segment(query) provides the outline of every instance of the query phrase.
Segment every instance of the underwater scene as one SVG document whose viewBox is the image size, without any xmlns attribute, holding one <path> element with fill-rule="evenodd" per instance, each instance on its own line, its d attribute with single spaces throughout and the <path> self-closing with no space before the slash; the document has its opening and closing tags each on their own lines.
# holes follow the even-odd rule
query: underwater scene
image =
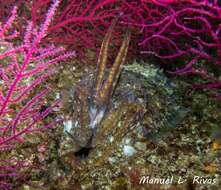
<svg viewBox="0 0 221 190">
<path fill-rule="evenodd" d="M 221 0 L 29 0 L 0 0 L 0 190 L 221 190 Z"/>
</svg>

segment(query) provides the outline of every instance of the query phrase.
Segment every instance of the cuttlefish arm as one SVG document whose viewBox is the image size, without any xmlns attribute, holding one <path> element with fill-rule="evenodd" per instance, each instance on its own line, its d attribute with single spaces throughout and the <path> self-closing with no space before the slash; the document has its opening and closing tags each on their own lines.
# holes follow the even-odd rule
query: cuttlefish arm
<svg viewBox="0 0 221 190">
<path fill-rule="evenodd" d="M 114 20 L 107 33 L 102 44 L 101 50 L 99 55 L 98 64 L 97 78 L 96 79 L 94 94 L 91 102 L 89 108 L 89 112 L 90 122 L 89 127 L 93 129 L 95 129 L 99 123 L 100 123 L 104 116 L 111 97 L 114 90 L 122 68 L 123 63 L 124 64 L 127 54 L 129 44 L 130 40 L 130 32 L 127 32 L 125 36 L 119 51 L 113 65 L 110 70 L 110 71 L 106 80 L 104 76 L 107 62 L 108 53 L 108 49 L 113 29 L 116 23 L 116 20 Z"/>
<path fill-rule="evenodd" d="M 127 32 L 125 36 L 121 46 L 119 52 L 109 73 L 107 80 L 106 80 L 102 89 L 100 93 L 100 100 L 99 100 L 101 104 L 105 104 L 109 102 L 109 98 L 111 97 L 113 89 L 114 91 L 116 84 L 122 69 L 122 67 L 126 59 L 128 48 L 130 40 L 130 32 Z"/>
<path fill-rule="evenodd" d="M 105 71 L 107 63 L 108 53 L 108 49 L 110 42 L 114 27 L 115 27 L 116 23 L 117 20 L 115 18 L 108 30 L 106 34 L 102 43 L 97 64 L 97 70 L 98 68 L 97 75 L 95 86 L 95 97 L 98 97 L 100 92 L 100 89 L 102 85 L 104 78 Z"/>
</svg>

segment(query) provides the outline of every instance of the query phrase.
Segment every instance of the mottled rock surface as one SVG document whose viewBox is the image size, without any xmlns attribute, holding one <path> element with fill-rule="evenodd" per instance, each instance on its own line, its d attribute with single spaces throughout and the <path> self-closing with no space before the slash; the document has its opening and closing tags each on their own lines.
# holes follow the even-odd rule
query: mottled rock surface
<svg viewBox="0 0 221 190">
<path fill-rule="evenodd" d="M 90 135 L 88 128 L 87 96 L 90 96 L 90 89 L 93 84 L 94 68 L 86 67 L 68 63 L 58 77 L 59 81 L 55 89 L 63 101 L 60 111 L 56 113 L 59 117 L 66 118 L 66 122 L 48 132 L 49 147 L 43 162 L 45 169 L 38 179 L 41 185 L 49 189 L 76 189 L 88 190 L 97 189 L 101 190 L 148 189 L 195 189 L 217 189 L 220 184 L 219 180 L 221 173 L 220 156 L 221 152 L 219 146 L 214 146 L 215 140 L 210 136 L 212 128 L 217 128 L 220 115 L 217 111 L 220 105 L 215 103 L 204 94 L 191 94 L 186 98 L 183 92 L 187 85 L 177 80 L 171 81 L 158 66 L 148 63 L 135 61 L 124 67 L 107 111 L 88 147 L 78 143 L 69 133 L 78 133 L 78 138 L 83 139 Z M 143 175 L 159 178 L 168 178 L 173 176 L 173 184 L 163 185 L 139 184 L 140 180 Z M 212 178 L 218 181 L 214 184 L 192 184 L 194 176 L 201 176 L 205 178 Z M 85 104 L 78 104 L 75 95 L 80 91 L 86 92 L 78 96 Z M 180 176 L 187 181 L 183 184 L 176 185 Z M 205 113 L 201 115 L 198 109 Z M 66 130 L 71 126 L 71 130 Z"/>
</svg>

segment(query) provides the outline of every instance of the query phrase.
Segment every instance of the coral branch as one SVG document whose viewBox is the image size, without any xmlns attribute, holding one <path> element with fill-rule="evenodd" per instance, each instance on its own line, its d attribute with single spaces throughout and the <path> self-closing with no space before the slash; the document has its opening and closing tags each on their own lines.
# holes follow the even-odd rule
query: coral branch
<svg viewBox="0 0 221 190">
<path fill-rule="evenodd" d="M 42 113 L 41 108 L 43 104 L 44 98 L 50 90 L 49 88 L 44 89 L 40 88 L 42 92 L 37 92 L 36 87 L 40 85 L 47 77 L 51 75 L 57 70 L 49 68 L 49 66 L 67 58 L 75 56 L 75 52 L 71 52 L 65 53 L 65 49 L 62 47 L 57 49 L 53 44 L 45 45 L 41 44 L 42 39 L 46 36 L 48 29 L 60 1 L 57 0 L 52 2 L 51 6 L 46 15 L 45 20 L 39 28 L 30 21 L 28 23 L 25 35 L 23 39 L 19 44 L 14 42 L 18 32 L 11 33 L 12 24 L 16 21 L 17 7 L 14 8 L 11 15 L 6 22 L 0 29 L 0 38 L 2 47 L 0 51 L 0 103 L 0 149 L 2 154 L 7 151 L 10 151 L 17 146 L 19 142 L 24 142 L 24 135 L 37 131 L 41 131 L 54 126 L 59 122 L 56 120 L 43 124 L 41 122 L 47 115 L 53 111 L 54 106 L 57 106 L 57 103 L 51 106 Z M 12 167 L 12 163 L 20 163 L 19 159 L 15 161 L 8 158 L 4 160 L 4 164 L 0 166 L 0 189 L 13 189 L 12 179 L 25 180 L 25 177 L 19 172 L 20 170 L 26 162 L 22 161 L 20 162 L 24 164 L 17 164 Z M 11 154 L 5 154 L 5 158 Z"/>
</svg>

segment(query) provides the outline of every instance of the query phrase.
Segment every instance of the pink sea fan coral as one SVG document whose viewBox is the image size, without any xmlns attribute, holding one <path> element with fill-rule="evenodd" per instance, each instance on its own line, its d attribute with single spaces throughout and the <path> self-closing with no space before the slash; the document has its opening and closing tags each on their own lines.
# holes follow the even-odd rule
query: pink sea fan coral
<svg viewBox="0 0 221 190">
<path fill-rule="evenodd" d="M 55 106 L 58 106 L 58 100 L 46 109 L 41 110 L 44 98 L 51 89 L 47 85 L 45 89 L 39 88 L 41 91 L 36 92 L 34 89 L 42 83 L 42 81 L 55 72 L 55 70 L 49 66 L 61 60 L 74 56 L 75 52 L 71 52 L 65 53 L 65 49 L 61 47 L 55 47 L 54 45 L 50 44 L 42 46 L 41 41 L 46 35 L 50 23 L 58 6 L 59 1 L 53 1 L 44 21 L 40 27 L 33 26 L 33 22 L 28 22 L 26 32 L 23 41 L 16 40 L 16 37 L 18 37 L 19 33 L 11 29 L 13 24 L 16 23 L 17 8 L 15 6 L 10 16 L 5 23 L 0 25 L 0 151 L 3 153 L 14 149 L 17 143 L 23 142 L 23 137 L 24 135 L 32 132 L 41 131 L 55 125 L 59 121 L 55 120 L 50 123 L 44 124 L 39 122 L 51 112 Z M 11 189 L 10 177 L 17 177 L 22 176 L 16 172 L 24 166 L 25 162 L 17 160 L 5 159 L 8 155 L 4 153 L 4 159 L 0 159 L 1 163 L 0 168 L 0 189 Z"/>
<path fill-rule="evenodd" d="M 120 15 L 119 22 L 119 27 L 114 34 L 117 43 L 121 37 L 121 30 L 127 29 L 132 31 L 132 40 L 134 43 L 130 45 L 129 56 L 147 56 L 154 55 L 164 62 L 170 65 L 171 73 L 178 74 L 191 74 L 195 76 L 200 76 L 204 84 L 194 84 L 194 88 L 211 89 L 219 89 L 221 83 L 216 73 L 212 72 L 210 68 L 215 68 L 215 70 L 220 70 L 221 40 L 221 5 L 220 1 L 214 0 L 184 0 L 180 1 L 176 0 L 149 0 L 129 1 L 125 0 L 117 1 L 113 0 L 97 1 L 72 1 L 66 0 L 57 15 L 51 27 L 49 27 L 49 35 L 54 42 L 65 44 L 69 47 L 78 49 L 77 55 L 82 58 L 87 53 L 84 51 L 90 49 L 98 53 L 102 37 L 109 26 L 113 18 Z M 32 11 L 32 15 L 35 21 L 41 20 L 41 15 L 36 11 Z M 171 64 L 174 60 L 178 60 L 182 57 L 182 64 Z M 59 36 L 66 36 L 64 39 Z"/>
<path fill-rule="evenodd" d="M 152 2 L 156 5 L 156 9 L 154 17 L 148 17 L 151 19 L 146 23 L 136 25 L 143 28 L 144 35 L 142 41 L 138 44 L 144 49 L 140 52 L 148 55 L 152 54 L 157 57 L 158 57 L 166 63 L 170 63 L 175 62 L 172 60 L 177 60 L 176 63 L 181 62 L 180 64 L 172 65 L 170 73 L 177 74 L 191 74 L 194 76 L 200 76 L 201 80 L 201 83 L 192 85 L 194 88 L 201 89 L 219 89 L 221 85 L 221 81 L 219 79 L 219 74 L 221 62 L 220 63 L 221 47 L 221 5 L 219 1 L 195 0 L 191 0 L 175 1 L 170 4 L 162 3 L 159 1 L 153 0 Z M 219 93 L 216 97 L 219 98 Z"/>
<path fill-rule="evenodd" d="M 33 26 L 32 22 L 28 23 L 26 34 L 24 40 L 20 44 L 15 46 L 10 40 L 15 38 L 18 34 L 15 32 L 8 35 L 7 34 L 11 25 L 15 19 L 16 12 L 16 8 L 13 8 L 12 15 L 8 20 L 1 28 L 0 32 L 1 40 L 1 50 L 0 57 L 2 61 L 0 74 L 1 78 L 0 107 L 0 118 L 2 135 L 0 141 L 0 146 L 13 139 L 15 140 L 20 136 L 25 133 L 32 130 L 35 124 L 49 113 L 49 110 L 44 111 L 44 113 L 39 113 L 39 109 L 42 104 L 40 100 L 48 93 L 49 89 L 45 89 L 29 99 L 28 96 L 33 88 L 39 84 L 55 71 L 52 69 L 48 68 L 50 65 L 56 63 L 57 61 L 65 59 L 74 55 L 74 52 L 67 53 L 62 55 L 58 55 L 64 52 L 64 48 L 58 48 L 53 45 L 49 45 L 41 48 L 40 43 L 46 34 L 49 24 L 51 21 L 56 8 L 58 5 L 58 1 L 55 1 L 52 5 L 46 16 L 45 22 L 41 26 L 39 29 Z"/>
<path fill-rule="evenodd" d="M 111 0 L 98 1 L 92 0 L 67 0 L 62 2 L 51 25 L 48 29 L 48 38 L 43 39 L 44 44 L 50 42 L 64 45 L 66 47 L 76 49 L 77 56 L 88 64 L 90 62 L 86 58 L 89 49 L 98 54 L 103 37 L 113 18 L 120 15 L 119 21 L 114 35 L 116 39 L 114 45 L 118 44 L 121 38 L 122 30 L 132 30 L 132 43 L 129 47 L 129 56 L 138 57 L 144 57 L 154 55 L 164 62 L 169 64 L 172 69 L 174 74 L 191 74 L 195 76 L 199 76 L 206 81 L 203 85 L 195 85 L 194 88 L 217 88 L 219 81 L 217 75 L 213 75 L 208 67 L 210 65 L 219 70 L 220 66 L 220 62 L 219 58 L 221 54 L 220 40 L 221 36 L 221 28 L 220 24 L 221 16 L 221 2 L 217 0 L 119 0 L 121 1 Z M 42 22 L 44 13 L 46 12 L 50 0 L 42 0 L 24 1 L 20 0 L 15 2 L 20 8 L 20 18 L 17 23 L 16 28 L 22 33 L 24 33 L 23 20 L 31 19 L 34 27 Z M 1 1 L 2 7 L 0 17 L 4 17 L 8 8 L 15 0 Z M 170 64 L 179 58 L 182 58 L 182 64 Z M 113 48 L 112 54 L 116 53 Z M 96 63 L 93 59 L 91 63 Z"/>
</svg>

